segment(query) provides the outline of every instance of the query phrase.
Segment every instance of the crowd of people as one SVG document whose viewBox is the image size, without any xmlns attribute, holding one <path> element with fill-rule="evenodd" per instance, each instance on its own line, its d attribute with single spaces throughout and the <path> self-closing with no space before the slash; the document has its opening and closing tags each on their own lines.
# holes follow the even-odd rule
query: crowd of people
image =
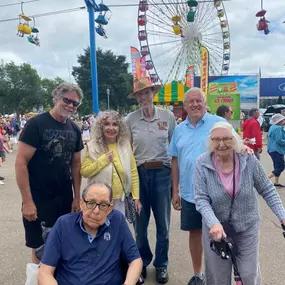
<svg viewBox="0 0 285 285">
<path fill-rule="evenodd" d="M 6 159 L 6 155 L 12 153 L 16 146 L 18 141 L 18 136 L 19 132 L 23 129 L 26 122 L 26 118 L 24 117 L 23 116 L 19 125 L 18 121 L 16 120 L 16 116 L 12 114 L 12 115 L 8 116 L 8 115 L 1 117 L 0 118 L 0 168 L 5 161 Z M 4 185 L 4 177 L 0 175 L 0 185 Z"/>
<path fill-rule="evenodd" d="M 172 111 L 156 107 L 153 103 L 154 94 L 160 90 L 161 85 L 153 85 L 148 78 L 141 78 L 134 81 L 134 91 L 128 97 L 136 99 L 139 108 L 124 118 L 116 111 L 108 110 L 93 118 L 94 123 L 83 121 L 81 128 L 69 119 L 77 110 L 83 99 L 83 92 L 77 85 L 66 83 L 59 85 L 53 92 L 54 108 L 29 120 L 20 135 L 16 160 L 16 177 L 22 198 L 22 213 L 25 232 L 26 246 L 32 249 L 32 262 L 40 265 L 38 276 L 39 285 L 97 284 L 116 285 L 122 284 L 129 285 L 142 284 L 148 277 L 148 267 L 152 262 L 156 270 L 156 282 L 168 283 L 171 204 L 175 210 L 180 211 L 181 220 L 180 229 L 189 233 L 189 247 L 194 275 L 189 277 L 188 285 L 230 285 L 232 266 L 230 260 L 224 261 L 210 249 L 210 241 L 220 242 L 229 237 L 238 249 L 237 259 L 243 285 L 261 285 L 259 265 L 259 213 L 256 193 L 262 196 L 281 223 L 285 226 L 285 210 L 275 187 L 279 184 L 278 178 L 284 169 L 284 116 L 273 118 L 273 127 L 269 134 L 269 152 L 274 162 L 274 170 L 268 177 L 259 161 L 260 147 L 258 139 L 253 144 L 253 135 L 248 132 L 242 140 L 228 122 L 232 109 L 221 110 L 220 116 L 210 114 L 207 110 L 205 94 L 198 88 L 192 88 L 185 93 L 183 103 L 187 116 L 178 126 Z M 148 238 L 148 229 L 151 211 L 154 217 L 156 229 L 155 252 L 151 250 Z M 52 228 L 45 244 L 42 234 L 43 227 Z M 88 179 L 88 184 L 80 195 L 82 176 Z M 132 213 L 135 238 L 131 234 L 127 221 L 131 220 Z M 37 259 L 36 250 L 44 245 L 42 260 Z M 251 111 L 252 119 L 257 120 L 258 109 Z M 85 147 L 85 157 L 81 163 L 81 152 Z M 276 180 L 274 186 L 270 180 L 274 176 Z M 205 272 L 202 265 L 204 251 Z M 283 158 L 283 170 L 280 164 Z"/>
</svg>

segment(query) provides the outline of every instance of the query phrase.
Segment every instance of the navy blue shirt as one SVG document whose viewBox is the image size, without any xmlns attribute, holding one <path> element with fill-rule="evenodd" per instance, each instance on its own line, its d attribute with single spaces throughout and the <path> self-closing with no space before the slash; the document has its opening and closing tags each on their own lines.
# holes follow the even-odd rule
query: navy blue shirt
<svg viewBox="0 0 285 285">
<path fill-rule="evenodd" d="M 140 257 L 138 249 L 123 215 L 118 210 L 113 210 L 108 217 L 104 225 L 99 228 L 97 235 L 92 241 L 82 226 L 82 213 L 73 213 L 62 216 L 58 219 L 48 237 L 41 262 L 46 265 L 58 268 L 56 278 L 59 285 L 120 285 L 124 282 L 121 264 L 122 256 L 128 264 Z"/>
</svg>

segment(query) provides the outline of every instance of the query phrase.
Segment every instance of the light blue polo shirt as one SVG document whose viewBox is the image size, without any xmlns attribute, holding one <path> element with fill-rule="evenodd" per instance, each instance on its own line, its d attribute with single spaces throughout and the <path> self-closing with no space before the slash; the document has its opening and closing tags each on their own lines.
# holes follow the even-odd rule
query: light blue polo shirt
<svg viewBox="0 0 285 285">
<path fill-rule="evenodd" d="M 216 122 L 222 121 L 226 121 L 225 119 L 212 114 L 205 113 L 202 119 L 197 123 L 196 128 L 190 123 L 188 115 L 185 121 L 181 122 L 174 131 L 169 147 L 168 151 L 168 155 L 174 157 L 178 158 L 179 177 L 180 187 L 180 194 L 183 199 L 189 202 L 194 203 L 195 191 L 194 184 L 195 186 L 195 162 L 196 158 L 206 151 L 207 138 L 209 135 L 211 129 Z"/>
</svg>

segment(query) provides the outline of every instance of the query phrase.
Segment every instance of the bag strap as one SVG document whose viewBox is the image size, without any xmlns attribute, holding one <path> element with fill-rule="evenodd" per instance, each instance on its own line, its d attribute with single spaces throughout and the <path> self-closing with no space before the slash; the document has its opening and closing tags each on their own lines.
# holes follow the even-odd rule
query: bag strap
<svg viewBox="0 0 285 285">
<path fill-rule="evenodd" d="M 235 177 L 236 179 L 235 171 L 236 165 L 235 156 L 235 152 L 233 152 L 233 193 L 231 201 L 230 211 L 229 218 L 228 222 L 231 223 L 232 215 L 232 211 L 234 203 L 236 191 L 236 181 Z"/>
<path fill-rule="evenodd" d="M 124 185 L 122 181 L 121 177 L 114 163 L 112 162 L 111 162 L 113 167 L 114 167 L 115 170 L 119 178 L 120 182 L 122 186 L 123 191 L 125 195 L 126 196 L 127 196 L 126 191 L 124 187 Z"/>
</svg>

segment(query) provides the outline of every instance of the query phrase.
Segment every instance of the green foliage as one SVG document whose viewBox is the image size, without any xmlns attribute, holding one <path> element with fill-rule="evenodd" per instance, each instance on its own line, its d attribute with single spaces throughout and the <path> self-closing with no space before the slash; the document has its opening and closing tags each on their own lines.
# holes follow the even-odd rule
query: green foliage
<svg viewBox="0 0 285 285">
<path fill-rule="evenodd" d="M 20 65 L 16 65 L 13 61 L 5 64 L 1 61 L 0 64 L 0 113 L 12 113 L 23 114 L 37 108 L 42 105 L 46 111 L 52 108 L 53 104 L 52 99 L 52 92 L 63 80 L 58 77 L 53 79 L 45 78 L 41 78 L 38 73 L 30 64 L 24 63 Z M 110 108 L 118 110 L 122 113 L 129 111 L 132 105 L 137 103 L 127 98 L 127 95 L 132 92 L 132 76 L 128 71 L 129 65 L 126 61 L 126 57 L 121 55 L 116 55 L 110 50 L 104 51 L 97 49 L 97 63 L 99 98 L 100 110 L 107 109 L 107 94 L 106 90 L 110 89 Z M 72 74 L 84 93 L 84 98 L 83 103 L 80 108 L 80 113 L 84 115 L 92 113 L 91 69 L 90 68 L 90 48 L 86 48 L 82 54 L 78 56 L 78 66 L 73 67 Z"/>
<path fill-rule="evenodd" d="M 134 101 L 127 98 L 127 96 L 132 90 L 132 77 L 128 70 L 129 65 L 126 61 L 126 57 L 121 55 L 117 56 L 111 50 L 103 51 L 100 49 L 97 50 L 97 68 L 98 78 L 99 106 L 100 110 L 107 109 L 107 94 L 106 90 L 110 88 L 110 109 L 119 109 L 122 113 L 128 110 L 130 105 L 135 103 Z M 84 49 L 84 53 L 78 56 L 78 66 L 73 67 L 72 75 L 73 75 L 76 81 L 82 89 L 84 93 L 84 101 L 80 109 L 81 114 L 88 114 L 92 113 L 92 95 L 91 80 L 90 57 L 90 48 Z"/>
<path fill-rule="evenodd" d="M 11 113 L 15 112 L 18 114 L 23 114 L 32 111 L 34 107 L 38 108 L 42 104 L 46 110 L 47 109 L 52 107 L 52 99 L 51 94 L 53 89 L 63 81 L 61 78 L 49 79 L 41 79 L 37 72 L 30 64 L 24 63 L 19 66 L 12 62 L 5 64 L 1 61 L 0 68 L 0 113 Z"/>
</svg>

